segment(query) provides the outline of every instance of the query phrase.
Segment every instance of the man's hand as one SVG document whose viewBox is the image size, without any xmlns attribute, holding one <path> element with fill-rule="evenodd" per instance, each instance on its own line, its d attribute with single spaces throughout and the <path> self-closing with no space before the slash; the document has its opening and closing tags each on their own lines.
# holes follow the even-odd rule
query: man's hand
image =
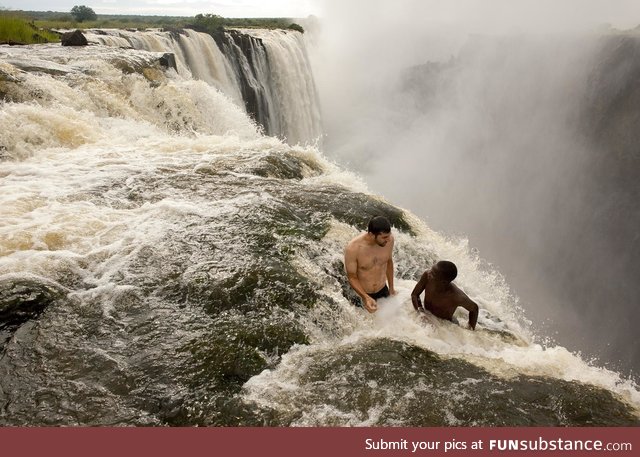
<svg viewBox="0 0 640 457">
<path fill-rule="evenodd" d="M 373 313 L 377 311 L 377 304 L 376 300 L 375 300 L 369 296 L 366 296 L 363 303 L 364 308 L 370 313 Z"/>
<path fill-rule="evenodd" d="M 397 294 L 397 291 L 392 287 L 389 292 L 391 296 L 393 296 Z"/>
</svg>

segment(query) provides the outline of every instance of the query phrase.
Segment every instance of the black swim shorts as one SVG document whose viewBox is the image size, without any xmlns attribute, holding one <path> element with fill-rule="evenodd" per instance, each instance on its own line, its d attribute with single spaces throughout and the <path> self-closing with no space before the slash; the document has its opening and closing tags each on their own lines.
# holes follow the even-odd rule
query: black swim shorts
<svg viewBox="0 0 640 457">
<path fill-rule="evenodd" d="M 377 292 L 373 293 L 368 293 L 368 295 L 372 298 L 376 300 L 380 298 L 384 298 L 389 296 L 390 294 L 389 290 L 387 285 L 385 283 L 385 285 L 382 289 Z"/>
<path fill-rule="evenodd" d="M 361 298 L 359 297 L 351 287 L 345 288 L 344 294 L 353 305 L 357 307 L 363 307 Z M 388 297 L 390 295 L 388 287 L 385 285 L 380 291 L 373 293 L 367 294 L 371 297 L 376 300 L 380 298 Z"/>
</svg>

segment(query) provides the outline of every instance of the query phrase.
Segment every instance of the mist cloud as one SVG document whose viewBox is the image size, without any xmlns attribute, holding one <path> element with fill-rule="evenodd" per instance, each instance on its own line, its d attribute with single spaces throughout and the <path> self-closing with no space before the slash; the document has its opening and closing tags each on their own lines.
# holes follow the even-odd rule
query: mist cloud
<svg viewBox="0 0 640 457">
<path fill-rule="evenodd" d="M 630 232 L 605 222 L 619 223 L 630 200 L 627 189 L 613 189 L 617 196 L 601 196 L 607 181 L 598 182 L 597 162 L 608 152 L 592 141 L 587 132 L 593 78 L 603 54 L 602 36 L 611 35 L 607 24 L 623 29 L 640 25 L 640 7 L 632 1 L 470 1 L 324 2 L 323 19 L 313 57 L 326 128 L 325 153 L 362 174 L 373 190 L 424 218 L 433 228 L 469 238 L 472 245 L 504 274 L 540 328 L 549 321 L 547 330 L 571 349 L 593 353 L 639 369 L 638 352 L 629 346 L 635 332 L 617 317 L 640 315 L 628 302 L 637 303 L 637 286 L 614 287 L 610 284 L 631 284 L 639 265 L 621 251 L 624 241 L 615 241 L 616 234 Z M 592 336 L 600 329 L 611 334 L 611 347 Z M 595 267 L 603 262 L 612 266 L 604 271 Z M 631 240 L 627 240 L 628 250 L 638 245 Z M 607 311 L 603 316 L 602 303 L 607 302 Z"/>
</svg>

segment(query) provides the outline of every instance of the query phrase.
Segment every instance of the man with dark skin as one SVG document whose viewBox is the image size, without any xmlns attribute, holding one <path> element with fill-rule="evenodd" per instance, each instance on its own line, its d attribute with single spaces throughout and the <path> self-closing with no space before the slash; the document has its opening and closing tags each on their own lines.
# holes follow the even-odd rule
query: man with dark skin
<svg viewBox="0 0 640 457">
<path fill-rule="evenodd" d="M 369 222 L 367 232 L 359 235 L 350 241 L 345 249 L 344 262 L 349 284 L 362 300 L 362 304 L 369 313 L 374 313 L 377 309 L 377 299 L 396 294 L 394 287 L 394 268 L 392 255 L 394 243 L 394 238 L 391 232 L 391 226 L 388 220 L 382 216 L 375 216 Z"/>
<path fill-rule="evenodd" d="M 413 305 L 416 311 L 421 312 L 429 311 L 437 317 L 451 321 L 453 321 L 453 316 L 456 309 L 461 306 L 469 312 L 469 320 L 468 325 L 470 329 L 474 330 L 476 325 L 479 311 L 478 305 L 474 302 L 461 290 L 452 282 L 457 275 L 457 268 L 452 262 L 446 261 L 439 261 L 429 270 L 425 271 L 413 290 L 411 296 Z M 421 304 L 420 296 L 423 290 L 425 294 L 424 305 Z"/>
</svg>

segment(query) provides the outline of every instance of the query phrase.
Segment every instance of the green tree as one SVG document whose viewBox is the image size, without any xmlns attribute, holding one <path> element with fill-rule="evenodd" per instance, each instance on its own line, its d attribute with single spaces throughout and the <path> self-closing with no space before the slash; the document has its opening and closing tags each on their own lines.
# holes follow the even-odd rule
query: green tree
<svg viewBox="0 0 640 457">
<path fill-rule="evenodd" d="M 219 15 L 209 14 L 197 14 L 193 25 L 195 30 L 203 32 L 210 33 L 209 34 L 221 31 L 224 27 L 225 23 L 225 19 Z"/>
<path fill-rule="evenodd" d="M 71 10 L 71 14 L 75 20 L 79 22 L 96 20 L 97 16 L 93 9 L 84 5 L 80 6 L 76 5 Z"/>
<path fill-rule="evenodd" d="M 291 23 L 288 27 L 288 29 L 297 31 L 301 33 L 304 33 L 304 31 L 303 27 L 296 23 Z"/>
</svg>

